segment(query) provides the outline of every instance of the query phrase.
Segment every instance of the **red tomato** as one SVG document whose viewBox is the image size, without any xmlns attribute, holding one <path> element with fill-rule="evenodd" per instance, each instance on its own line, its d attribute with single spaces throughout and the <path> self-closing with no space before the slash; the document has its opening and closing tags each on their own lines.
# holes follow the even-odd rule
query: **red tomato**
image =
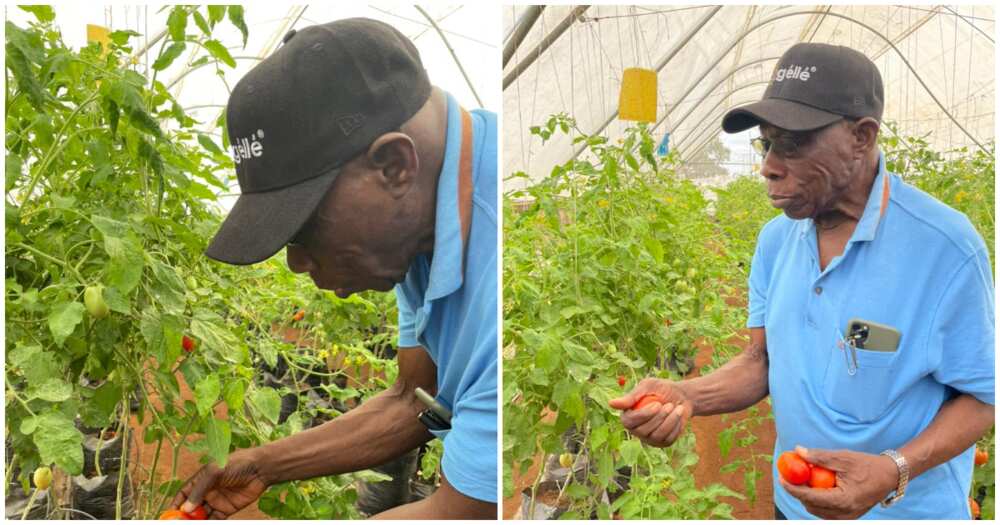
<svg viewBox="0 0 1000 525">
<path fill-rule="evenodd" d="M 175 509 L 171 509 L 166 511 L 165 511 L 160 515 L 159 520 L 188 520 L 190 519 L 187 514 L 179 510 Z"/>
<path fill-rule="evenodd" d="M 625 376 L 621 375 L 619 376 L 618 377 L 618 382 L 619 386 L 624 387 L 625 383 L 626 385 L 626 380 Z"/>
<path fill-rule="evenodd" d="M 652 403 L 664 403 L 664 399 L 657 394 L 645 394 L 632 406 L 631 410 L 637 410 L 642 408 Z"/>
<path fill-rule="evenodd" d="M 300 321 L 304 318 L 305 314 L 305 310 L 299 310 L 293 315 L 292 319 L 295 321 Z"/>
<path fill-rule="evenodd" d="M 192 512 L 187 514 L 189 519 L 194 520 L 207 520 L 207 512 L 203 505 L 198 505 Z"/>
<path fill-rule="evenodd" d="M 182 346 L 183 350 L 187 352 L 191 352 L 195 349 L 196 345 L 195 341 L 191 338 L 186 335 L 182 336 Z"/>
<path fill-rule="evenodd" d="M 976 466 L 980 466 L 986 464 L 989 460 L 989 452 L 985 450 L 980 449 L 977 447 L 975 451 L 975 455 L 974 462 Z"/>
<path fill-rule="evenodd" d="M 836 485 L 836 476 L 834 472 L 821 466 L 815 465 L 811 468 L 809 483 L 810 488 L 825 489 L 834 488 Z"/>
<path fill-rule="evenodd" d="M 777 462 L 777 468 L 782 478 L 794 485 L 801 485 L 809 482 L 811 475 L 809 466 L 799 455 L 792 451 L 787 451 L 780 455 Z"/>
</svg>

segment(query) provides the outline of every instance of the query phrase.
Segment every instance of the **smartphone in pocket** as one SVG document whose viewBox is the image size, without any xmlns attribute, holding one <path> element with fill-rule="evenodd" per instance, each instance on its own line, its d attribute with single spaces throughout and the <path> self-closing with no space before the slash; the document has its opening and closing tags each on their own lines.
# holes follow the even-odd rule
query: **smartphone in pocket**
<svg viewBox="0 0 1000 525">
<path fill-rule="evenodd" d="M 901 334 L 899 330 L 891 326 L 878 323 L 859 318 L 851 318 L 846 327 L 845 334 L 848 339 L 854 338 L 857 348 L 870 351 L 889 352 L 897 352 Z"/>
</svg>

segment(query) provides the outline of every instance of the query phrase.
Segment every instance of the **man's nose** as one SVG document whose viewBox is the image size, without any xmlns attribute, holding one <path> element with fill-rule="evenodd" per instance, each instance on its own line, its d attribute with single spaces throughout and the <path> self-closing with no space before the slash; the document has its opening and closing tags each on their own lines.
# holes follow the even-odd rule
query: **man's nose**
<svg viewBox="0 0 1000 525">
<path fill-rule="evenodd" d="M 288 268 L 294 273 L 303 273 L 311 271 L 315 268 L 314 263 L 303 247 L 296 245 L 288 245 L 286 251 L 286 259 Z"/>
<path fill-rule="evenodd" d="M 781 159 L 779 155 L 776 155 L 772 152 L 768 152 L 762 161 L 760 173 L 768 181 L 784 178 L 785 174 L 786 176 L 787 167 Z"/>
</svg>

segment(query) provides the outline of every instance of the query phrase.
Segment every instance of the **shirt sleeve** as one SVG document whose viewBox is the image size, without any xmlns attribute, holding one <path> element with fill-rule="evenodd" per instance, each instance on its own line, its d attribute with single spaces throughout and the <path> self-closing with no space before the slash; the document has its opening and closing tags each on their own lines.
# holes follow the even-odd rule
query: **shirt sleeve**
<svg viewBox="0 0 1000 525">
<path fill-rule="evenodd" d="M 414 308 L 410 303 L 401 287 L 397 285 L 395 291 L 397 299 L 398 317 L 398 330 L 399 334 L 398 343 L 398 347 L 405 348 L 421 346 L 416 337 L 416 325 Z"/>
<path fill-rule="evenodd" d="M 764 251 L 764 231 L 762 231 L 758 238 L 750 269 L 749 284 L 748 319 L 746 327 L 751 328 L 763 327 L 765 324 L 766 302 L 767 301 L 770 272 Z"/>
<path fill-rule="evenodd" d="M 988 256 L 983 248 L 972 255 L 957 269 L 936 308 L 930 330 L 928 354 L 930 370 L 936 380 L 961 392 L 972 395 L 982 402 L 995 405 L 995 358 L 994 289 Z"/>
<path fill-rule="evenodd" d="M 496 358 L 484 370 L 480 378 L 458 402 L 454 408 L 452 419 L 452 428 L 444 439 L 444 452 L 442 460 L 442 470 L 449 483 L 459 492 L 472 498 L 493 503 L 497 502 L 497 377 Z M 494 356 L 496 344 L 495 339 L 492 343 Z"/>
</svg>

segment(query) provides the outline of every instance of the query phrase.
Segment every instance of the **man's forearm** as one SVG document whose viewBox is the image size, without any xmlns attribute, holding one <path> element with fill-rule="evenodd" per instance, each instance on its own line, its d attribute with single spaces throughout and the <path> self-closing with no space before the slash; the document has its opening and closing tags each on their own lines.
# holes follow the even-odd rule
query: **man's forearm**
<svg viewBox="0 0 1000 525">
<path fill-rule="evenodd" d="M 361 470 L 379 465 L 400 456 L 433 438 L 425 426 L 418 421 L 417 416 L 423 407 L 413 394 L 413 389 L 397 385 L 369 399 L 359 407 L 329 422 L 286 438 L 253 449 L 263 475 L 269 484 Z"/>
<path fill-rule="evenodd" d="M 718 369 L 702 377 L 681 381 L 678 386 L 693 405 L 693 415 L 702 416 L 739 411 L 755 404 L 768 395 L 768 363 L 765 343 L 761 335 L 760 340 L 755 336 L 749 348 Z"/>
<path fill-rule="evenodd" d="M 982 402 L 970 395 L 963 394 L 945 403 L 928 427 L 916 437 L 898 450 L 906 459 L 909 466 L 911 479 L 930 469 L 951 459 L 970 447 L 995 423 L 995 407 Z"/>
</svg>

